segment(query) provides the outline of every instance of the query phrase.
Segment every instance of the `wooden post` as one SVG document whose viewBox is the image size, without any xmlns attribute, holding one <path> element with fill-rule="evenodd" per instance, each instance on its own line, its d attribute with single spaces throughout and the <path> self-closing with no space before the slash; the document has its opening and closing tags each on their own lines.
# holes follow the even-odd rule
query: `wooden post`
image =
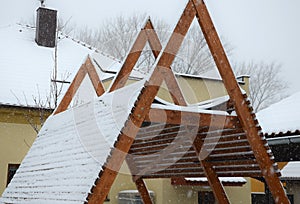
<svg viewBox="0 0 300 204">
<path fill-rule="evenodd" d="M 136 166 L 133 158 L 132 155 L 128 154 L 126 157 L 126 161 L 128 166 L 131 173 L 133 182 L 135 183 L 140 195 L 142 199 L 145 204 L 152 204 L 151 198 L 146 185 L 142 178 L 136 179 L 135 181 L 135 175 L 137 172 Z"/>
<path fill-rule="evenodd" d="M 215 197 L 220 204 L 230 204 L 230 203 L 227 196 L 223 186 L 214 170 L 209 162 L 206 162 L 205 159 L 201 158 L 200 154 L 203 143 L 202 139 L 200 137 L 196 136 L 193 143 L 193 147 L 202 166 L 205 174 L 208 180 L 208 182 L 212 190 Z"/>
<path fill-rule="evenodd" d="M 220 181 L 214 170 L 210 164 L 204 160 L 200 160 L 200 162 L 202 166 L 206 176 L 208 180 L 208 182 L 213 191 L 213 193 L 219 204 L 230 204 L 222 183 Z"/>
<path fill-rule="evenodd" d="M 144 181 L 142 181 L 144 180 L 140 178 L 136 180 L 135 183 L 140 194 L 143 200 L 144 204 L 152 204 L 152 201 L 149 193 L 147 189 L 147 187 Z"/>
<path fill-rule="evenodd" d="M 231 99 L 234 103 L 235 109 L 245 131 L 249 142 L 252 148 L 254 154 L 259 165 L 263 175 L 268 185 L 276 203 L 290 203 L 286 195 L 274 168 L 273 163 L 265 149 L 258 130 L 257 125 L 254 120 L 252 113 L 249 108 L 244 98 L 238 85 L 231 67 L 219 38 L 209 14 L 205 4 L 203 0 L 191 0 L 194 4 L 197 11 L 197 18 L 212 55 L 218 68 L 220 74 L 223 80 L 224 84 Z"/>
</svg>

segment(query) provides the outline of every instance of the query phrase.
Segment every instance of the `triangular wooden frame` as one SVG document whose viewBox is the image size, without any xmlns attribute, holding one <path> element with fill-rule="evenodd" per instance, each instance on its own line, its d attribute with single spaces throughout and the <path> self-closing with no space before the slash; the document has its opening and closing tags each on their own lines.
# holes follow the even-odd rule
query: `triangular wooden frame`
<svg viewBox="0 0 300 204">
<path fill-rule="evenodd" d="M 64 111 L 67 109 L 81 84 L 86 75 L 88 75 L 90 80 L 91 80 L 92 84 L 97 95 L 98 96 L 102 95 L 105 91 L 104 87 L 98 75 L 95 67 L 89 55 L 86 60 L 82 65 L 78 71 L 75 77 L 69 87 L 62 100 L 54 112 L 54 115 Z"/>
<path fill-rule="evenodd" d="M 160 86 L 165 79 L 171 77 L 172 82 L 167 84 L 169 89 L 180 91 L 179 87 L 173 74 L 170 67 L 194 18 L 196 17 L 201 28 L 210 50 L 231 100 L 233 102 L 237 116 L 245 133 L 259 167 L 266 182 L 267 183 L 276 203 L 290 203 L 276 173 L 274 162 L 268 154 L 267 150 L 269 150 L 261 138 L 260 128 L 245 96 L 241 92 L 222 45 L 203 0 L 189 0 L 187 5 L 166 47 L 159 54 L 161 47 L 157 37 L 148 38 L 151 35 L 156 35 L 151 22 L 146 25 L 147 31 L 139 34 L 138 38 L 109 91 L 113 91 L 124 86 L 134 66 L 137 61 L 146 42 L 148 40 L 157 60 L 151 76 L 144 86 L 129 116 L 127 121 L 118 137 L 105 166 L 103 168 L 88 198 L 88 203 L 92 204 L 103 203 L 118 173 L 117 171 L 125 160 L 130 163 L 124 153 L 128 153 L 132 145 L 139 130 L 135 127 L 140 127 L 147 117 L 151 108 L 152 103 L 159 90 Z M 197 136 L 194 141 L 193 146 L 205 174 L 217 200 L 220 203 L 230 203 L 222 185 L 212 165 L 204 159 L 200 158 L 200 153 L 203 141 Z M 69 95 L 62 102 L 63 104 L 59 106 L 55 113 L 65 110 L 82 80 L 87 71 L 79 71 L 70 87 L 68 91 Z M 136 177 L 134 180 L 139 191 L 145 204 L 152 203 L 144 181 L 141 177 Z M 179 105 L 185 105 L 181 91 L 174 102 Z M 95 87 L 99 96 L 103 91 L 98 89 L 99 83 Z M 173 111 L 169 114 L 179 114 Z M 212 117 L 211 114 L 203 118 Z M 156 110 L 158 115 L 160 110 Z M 95 82 L 100 81 L 97 78 Z M 158 121 L 160 117 L 156 117 Z M 236 125 L 238 123 L 232 122 Z M 229 119 L 230 122 L 233 118 Z M 156 41 L 150 40 L 156 39 Z"/>
<path fill-rule="evenodd" d="M 148 41 L 153 54 L 155 59 L 157 59 L 162 49 L 162 46 L 150 18 L 148 18 L 144 26 L 138 35 L 124 62 L 122 67 L 115 78 L 109 90 L 111 92 L 117 89 L 124 87 L 127 80 L 134 67 L 138 60 L 141 55 L 143 49 L 146 45 L 147 40 Z M 181 105 L 185 106 L 186 104 L 184 97 L 180 89 L 174 74 L 171 69 L 165 69 L 164 79 L 169 90 L 173 100 L 176 105 Z"/>
</svg>

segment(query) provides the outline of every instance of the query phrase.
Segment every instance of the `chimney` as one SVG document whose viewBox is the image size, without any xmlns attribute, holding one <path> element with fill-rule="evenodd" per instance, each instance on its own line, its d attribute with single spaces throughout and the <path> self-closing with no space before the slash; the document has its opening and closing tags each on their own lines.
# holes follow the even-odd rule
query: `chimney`
<svg viewBox="0 0 300 204">
<path fill-rule="evenodd" d="M 36 35 L 35 40 L 38 45 L 48 47 L 55 47 L 56 42 L 56 38 L 57 18 L 57 11 L 55 10 L 48 9 L 44 7 L 39 7 L 37 10 L 36 30 Z"/>
</svg>

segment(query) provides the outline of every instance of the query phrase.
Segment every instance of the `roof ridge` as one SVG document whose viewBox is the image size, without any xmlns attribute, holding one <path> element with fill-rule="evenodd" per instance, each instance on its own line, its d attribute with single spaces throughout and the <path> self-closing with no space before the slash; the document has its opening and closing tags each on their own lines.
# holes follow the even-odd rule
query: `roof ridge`
<svg viewBox="0 0 300 204">
<path fill-rule="evenodd" d="M 121 60 L 107 53 L 106 53 L 91 45 L 90 44 L 76 38 L 69 34 L 67 34 L 62 31 L 58 31 L 60 35 L 61 35 L 67 38 L 72 40 L 74 42 L 78 44 L 91 50 L 93 50 L 97 53 L 99 53 L 111 59 L 119 62 L 120 64 L 121 62 Z M 37 27 L 29 24 L 24 24 L 20 22 L 19 22 L 15 24 L 24 28 L 35 29 Z M 4 27 L 13 26 L 10 24 L 6 26 L 2 26 Z M 2 28 L 1 26 L 0 28 Z"/>
<path fill-rule="evenodd" d="M 86 47 L 91 50 L 94 50 L 95 52 L 107 57 L 115 61 L 117 61 L 121 63 L 121 60 L 116 58 L 117 57 L 112 57 L 114 56 L 107 54 L 109 53 L 106 53 L 91 45 L 90 44 L 76 38 L 70 35 L 66 34 L 61 31 L 60 30 L 60 34 L 73 41 L 85 47 Z"/>
</svg>

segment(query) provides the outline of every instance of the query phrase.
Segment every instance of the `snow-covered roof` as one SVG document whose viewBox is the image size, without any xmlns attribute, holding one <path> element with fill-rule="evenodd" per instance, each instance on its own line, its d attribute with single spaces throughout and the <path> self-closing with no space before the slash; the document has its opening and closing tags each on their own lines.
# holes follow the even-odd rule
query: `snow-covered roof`
<svg viewBox="0 0 300 204">
<path fill-rule="evenodd" d="M 34 97 L 40 98 L 44 100 L 49 97 L 50 89 L 50 83 L 52 72 L 54 68 L 54 48 L 50 48 L 38 46 L 35 42 L 35 29 L 29 26 L 24 26 L 16 24 L 5 26 L 0 28 L 0 41 L 1 45 L 0 64 L 0 74 L 1 78 L 0 83 L 0 104 L 31 106 L 35 106 L 36 104 L 33 100 Z M 58 43 L 58 80 L 65 80 L 68 75 L 72 75 L 66 80 L 71 81 L 87 55 L 94 51 L 60 35 L 61 38 Z"/>
<path fill-rule="evenodd" d="M 57 204 L 69 203 L 67 204 L 84 203 L 95 182 L 115 143 L 133 107 L 138 95 L 144 84 L 144 80 L 142 80 L 111 93 L 106 93 L 93 101 L 66 111 L 48 118 L 33 145 L 7 188 L 0 199 L 0 203 Z"/>
<path fill-rule="evenodd" d="M 198 75 L 194 75 L 181 73 L 176 73 L 176 75 L 185 77 L 200 78 L 212 80 L 219 80 L 221 81 L 222 79 L 219 73 L 219 72 L 216 67 L 213 67 L 213 68 L 202 73 Z"/>
<path fill-rule="evenodd" d="M 219 180 L 222 182 L 238 183 L 245 183 L 247 182 L 245 178 L 241 177 L 219 177 Z M 200 177 L 196 178 L 185 178 L 186 181 L 193 181 L 202 182 L 206 182 L 208 181 L 206 177 Z"/>
<path fill-rule="evenodd" d="M 265 109 L 264 109 L 257 113 L 257 117 L 264 133 L 269 134 L 276 134 L 290 132 L 294 132 L 298 130 L 300 130 L 300 110 L 299 106 L 300 102 L 300 92 L 298 92 L 289 97 L 286 98 L 277 103 L 276 103 Z"/>
<path fill-rule="evenodd" d="M 35 28 L 18 24 L 14 24 L 0 27 L 0 42 L 1 46 L 0 63 L 0 74 L 1 78 L 0 83 L 0 104 L 14 105 L 19 106 L 36 106 L 35 98 L 45 101 L 49 98 L 51 81 L 51 77 L 53 72 L 55 62 L 54 57 L 56 49 L 39 46 L 35 43 Z M 57 65 L 58 69 L 57 80 L 66 81 L 70 82 L 73 78 L 89 54 L 93 56 L 97 66 L 99 77 L 103 80 L 112 76 L 105 72 L 107 70 L 115 70 L 121 68 L 121 63 L 112 57 L 100 52 L 88 45 L 61 33 L 59 36 L 57 52 Z M 63 92 L 66 91 L 68 84 L 63 86 Z M 59 96 L 65 95 L 63 93 Z"/>
<path fill-rule="evenodd" d="M 281 179 L 284 180 L 300 180 L 300 162 L 289 162 L 281 171 L 281 176 L 282 174 Z"/>
</svg>

